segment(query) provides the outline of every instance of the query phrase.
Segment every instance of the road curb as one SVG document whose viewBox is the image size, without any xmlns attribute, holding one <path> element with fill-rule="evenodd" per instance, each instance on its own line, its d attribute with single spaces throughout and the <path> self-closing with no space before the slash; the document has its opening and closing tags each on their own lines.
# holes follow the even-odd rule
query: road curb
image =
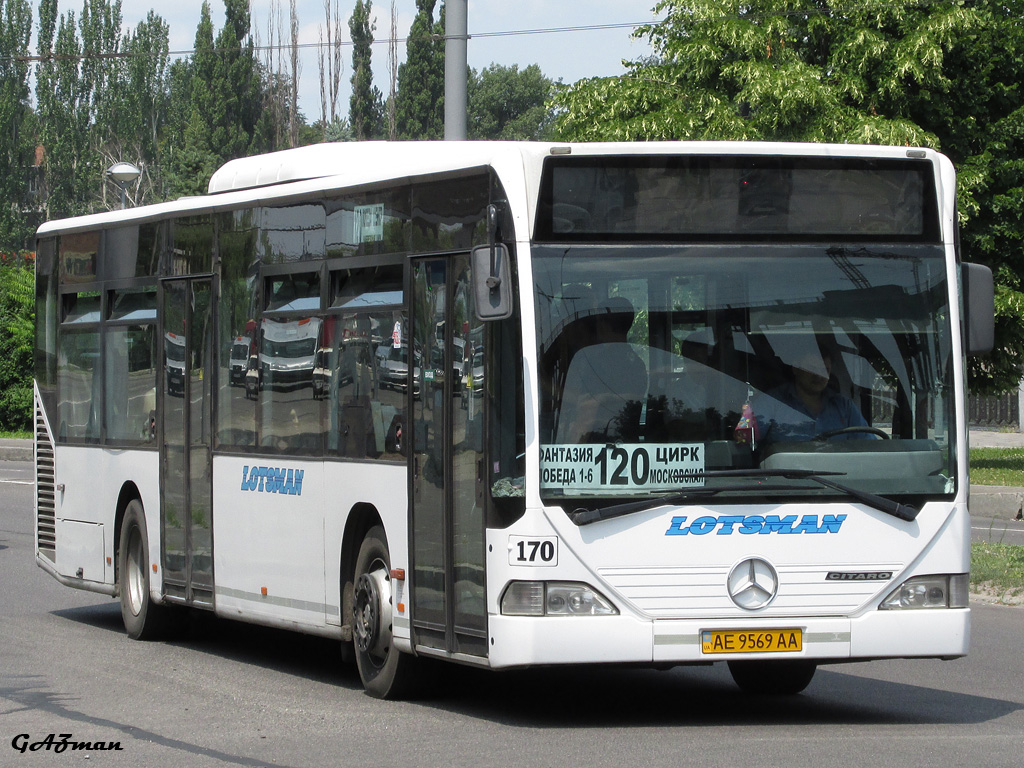
<svg viewBox="0 0 1024 768">
<path fill-rule="evenodd" d="M 972 516 L 1005 519 L 1015 519 L 1024 507 L 1024 487 L 998 486 L 987 486 L 973 485 L 971 489 L 969 505 L 969 510 Z"/>
<path fill-rule="evenodd" d="M 0 439 L 0 461 L 26 461 L 30 462 L 34 460 L 33 449 L 33 441 L 30 439 Z"/>
</svg>

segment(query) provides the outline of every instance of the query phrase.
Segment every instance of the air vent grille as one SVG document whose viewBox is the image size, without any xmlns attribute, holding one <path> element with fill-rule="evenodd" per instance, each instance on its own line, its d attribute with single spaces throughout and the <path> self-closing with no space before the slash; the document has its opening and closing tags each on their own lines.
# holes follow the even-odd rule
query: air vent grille
<svg viewBox="0 0 1024 768">
<path fill-rule="evenodd" d="M 56 538 L 55 469 L 55 453 L 54 444 L 44 416 L 40 401 L 37 394 L 35 405 L 35 454 L 36 476 L 36 536 L 38 553 L 55 563 Z"/>
</svg>

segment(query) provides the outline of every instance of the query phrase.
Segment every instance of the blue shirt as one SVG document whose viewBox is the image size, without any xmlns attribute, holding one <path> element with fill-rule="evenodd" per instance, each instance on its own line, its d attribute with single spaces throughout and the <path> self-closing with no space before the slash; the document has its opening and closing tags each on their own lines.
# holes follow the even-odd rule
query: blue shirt
<svg viewBox="0 0 1024 768">
<path fill-rule="evenodd" d="M 797 393 L 793 383 L 788 383 L 754 399 L 751 405 L 758 424 L 759 440 L 766 443 L 798 441 L 808 441 L 820 434 L 852 426 L 867 426 L 867 422 L 851 400 L 828 388 L 822 394 L 822 408 L 816 417 L 812 415 Z M 832 439 L 873 439 L 873 435 L 857 432 L 838 436 Z"/>
</svg>

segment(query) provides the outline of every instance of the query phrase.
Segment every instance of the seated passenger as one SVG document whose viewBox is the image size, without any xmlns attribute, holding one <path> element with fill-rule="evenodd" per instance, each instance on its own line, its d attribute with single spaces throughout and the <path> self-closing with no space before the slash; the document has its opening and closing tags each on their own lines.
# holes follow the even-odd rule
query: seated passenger
<svg viewBox="0 0 1024 768">
<path fill-rule="evenodd" d="M 828 350 L 814 350 L 801 356 L 791 368 L 791 380 L 755 399 L 751 405 L 756 421 L 760 442 L 766 444 L 778 442 L 806 441 L 820 435 L 849 427 L 868 427 L 867 422 L 853 402 L 829 386 L 832 368 L 832 357 Z M 838 436 L 834 439 L 878 439 L 867 432 L 852 432 Z"/>
<path fill-rule="evenodd" d="M 555 442 L 567 444 L 637 439 L 641 412 L 647 394 L 648 382 L 646 366 L 626 339 L 634 318 L 633 306 L 625 298 L 614 297 L 602 301 L 589 318 L 587 344 L 572 356 L 564 383 Z"/>
</svg>

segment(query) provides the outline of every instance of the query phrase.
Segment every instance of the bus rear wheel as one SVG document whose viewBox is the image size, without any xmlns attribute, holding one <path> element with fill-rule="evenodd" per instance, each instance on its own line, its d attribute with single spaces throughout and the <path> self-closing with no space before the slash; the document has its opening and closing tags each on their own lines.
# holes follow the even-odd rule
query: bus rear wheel
<svg viewBox="0 0 1024 768">
<path fill-rule="evenodd" d="M 803 660 L 783 661 L 732 661 L 728 662 L 730 672 L 736 684 L 746 693 L 766 695 L 792 695 L 802 692 L 810 683 L 816 671 L 816 663 Z"/>
<path fill-rule="evenodd" d="M 137 640 L 155 639 L 165 632 L 169 622 L 169 609 L 165 606 L 154 604 L 150 596 L 148 540 L 144 511 L 141 501 L 133 500 L 127 505 L 120 533 L 118 556 L 119 590 L 122 617 L 128 636 Z"/>
<path fill-rule="evenodd" d="M 393 600 L 390 575 L 391 565 L 384 530 L 380 525 L 369 530 L 363 540 L 356 559 L 352 622 L 354 651 L 357 666 L 364 688 L 369 695 L 383 699 L 398 699 L 409 695 L 412 685 L 414 657 L 401 652 L 394 646 L 392 622 Z"/>
</svg>

